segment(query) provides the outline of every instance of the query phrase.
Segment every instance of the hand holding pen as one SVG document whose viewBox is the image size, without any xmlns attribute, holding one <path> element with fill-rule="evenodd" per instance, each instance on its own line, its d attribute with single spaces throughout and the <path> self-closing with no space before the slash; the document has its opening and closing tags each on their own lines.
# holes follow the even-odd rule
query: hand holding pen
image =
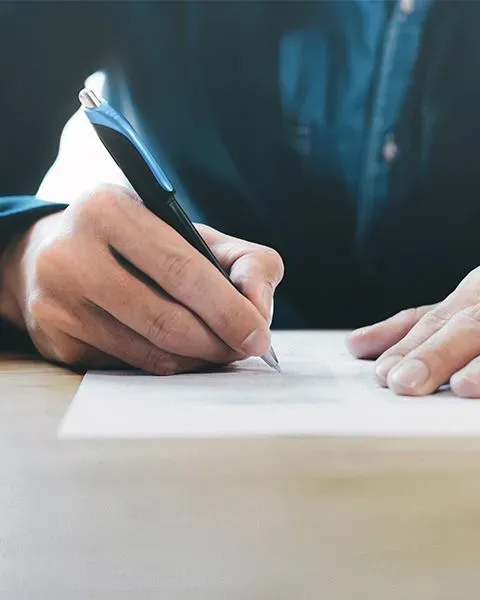
<svg viewBox="0 0 480 600">
<path fill-rule="evenodd" d="M 267 248 L 232 238 L 206 227 L 197 227 L 204 241 L 216 257 L 222 270 L 229 273 L 235 288 L 224 274 L 172 227 L 149 210 L 134 193 L 122 187 L 107 185 L 92 191 L 57 213 L 40 219 L 3 253 L 5 263 L 1 264 L 0 314 L 28 332 L 37 349 L 48 359 L 83 368 L 115 368 L 128 365 L 156 374 L 169 374 L 195 371 L 250 356 L 266 355 L 270 345 L 269 324 L 274 290 L 282 276 L 282 261 L 275 252 Z"/>
<path fill-rule="evenodd" d="M 80 92 L 79 97 L 83 110 L 106 149 L 122 171 L 146 208 L 156 215 L 177 232 L 227 279 L 233 283 L 228 272 L 219 262 L 211 249 L 193 225 L 175 197 L 175 189 L 140 137 L 127 120 L 113 109 L 105 100 L 100 100 L 93 91 L 86 88 Z M 261 357 L 268 365 L 280 372 L 280 367 L 272 346 Z M 250 342 L 262 335 L 261 329 L 250 333 Z"/>
</svg>

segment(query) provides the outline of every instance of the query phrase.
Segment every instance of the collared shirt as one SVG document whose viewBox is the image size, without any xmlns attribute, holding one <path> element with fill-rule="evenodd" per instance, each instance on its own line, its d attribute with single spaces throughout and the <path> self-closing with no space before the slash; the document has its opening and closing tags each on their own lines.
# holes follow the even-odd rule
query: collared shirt
<svg viewBox="0 0 480 600">
<path fill-rule="evenodd" d="M 191 216 L 234 234 L 275 246 L 285 258 L 286 276 L 278 294 L 276 324 L 283 327 L 351 327 L 383 317 L 401 308 L 441 300 L 480 259 L 477 235 L 480 132 L 478 65 L 480 54 L 480 4 L 473 2 L 422 0 L 333 0 L 314 2 L 213 2 L 108 3 L 95 10 L 107 12 L 96 58 L 83 64 L 74 50 L 66 48 L 62 60 L 72 53 L 78 73 L 101 68 L 108 74 L 108 100 L 127 115 L 147 139 L 174 182 Z M 82 9 L 77 6 L 74 21 L 81 31 Z"/>
</svg>

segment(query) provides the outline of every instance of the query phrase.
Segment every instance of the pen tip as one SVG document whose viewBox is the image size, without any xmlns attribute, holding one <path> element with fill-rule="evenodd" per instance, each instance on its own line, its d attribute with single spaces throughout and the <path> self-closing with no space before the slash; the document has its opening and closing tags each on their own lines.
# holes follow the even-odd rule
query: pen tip
<svg viewBox="0 0 480 600">
<path fill-rule="evenodd" d="M 276 354 L 273 348 L 274 347 L 270 347 L 270 351 L 272 356 L 277 363 L 278 363 L 278 359 Z"/>
<path fill-rule="evenodd" d="M 275 359 L 274 356 L 273 350 L 271 347 L 267 353 L 266 353 L 261 357 L 267 365 L 274 369 L 278 372 L 281 373 L 281 369 L 279 365 L 278 360 L 275 355 Z"/>
</svg>

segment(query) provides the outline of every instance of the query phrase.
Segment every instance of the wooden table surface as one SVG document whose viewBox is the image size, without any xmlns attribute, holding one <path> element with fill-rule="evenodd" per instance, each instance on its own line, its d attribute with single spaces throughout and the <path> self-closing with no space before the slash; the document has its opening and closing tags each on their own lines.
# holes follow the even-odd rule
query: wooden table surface
<svg viewBox="0 0 480 600">
<path fill-rule="evenodd" d="M 480 440 L 429 440 L 287 439 L 190 441 L 59 441 L 55 431 L 79 384 L 81 377 L 39 361 L 2 356 L 0 360 L 0 598 L 11 600 L 115 599 L 216 600 L 377 600 L 435 599 L 456 600 L 479 598 L 480 591 Z"/>
</svg>

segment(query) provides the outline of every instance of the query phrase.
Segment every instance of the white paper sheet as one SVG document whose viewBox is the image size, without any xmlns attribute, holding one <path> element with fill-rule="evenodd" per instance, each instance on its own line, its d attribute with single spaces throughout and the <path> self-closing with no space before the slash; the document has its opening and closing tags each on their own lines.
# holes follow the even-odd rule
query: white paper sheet
<svg viewBox="0 0 480 600">
<path fill-rule="evenodd" d="M 268 368 L 260 359 L 252 359 L 218 372 L 164 377 L 157 377 L 131 372 L 88 372 L 59 430 L 60 437 L 101 438 L 217 437 L 226 436 L 332 436 L 480 436 L 480 401 L 457 399 L 447 390 L 428 397 L 418 398 L 398 397 L 376 385 L 373 375 L 373 363 L 355 360 L 345 349 L 343 333 L 308 332 L 279 332 L 272 338 L 283 370 L 281 375 Z"/>
</svg>

